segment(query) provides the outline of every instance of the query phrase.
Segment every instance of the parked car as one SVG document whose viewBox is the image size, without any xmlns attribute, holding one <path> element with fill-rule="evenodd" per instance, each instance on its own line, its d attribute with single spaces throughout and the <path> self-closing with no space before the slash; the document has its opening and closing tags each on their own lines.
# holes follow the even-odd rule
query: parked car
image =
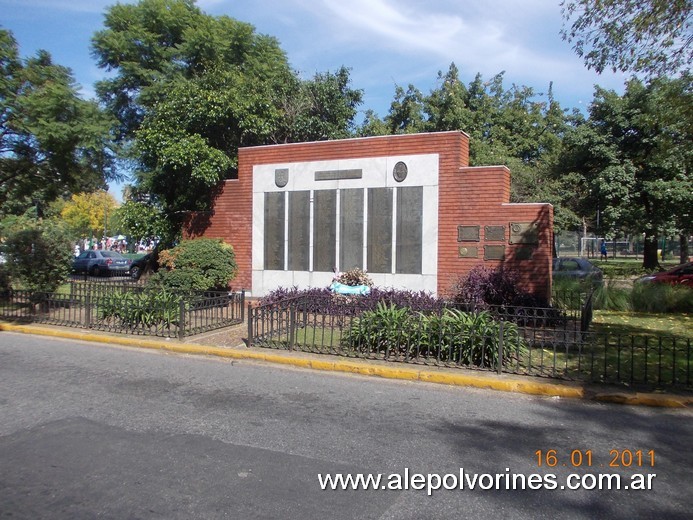
<svg viewBox="0 0 693 520">
<path fill-rule="evenodd" d="M 602 270 L 595 266 L 586 259 L 578 257 L 561 257 L 553 259 L 553 277 L 554 281 L 561 280 L 588 281 L 599 284 L 603 282 L 603 274 Z"/>
<path fill-rule="evenodd" d="M 125 257 L 118 252 L 106 250 L 89 250 L 83 252 L 74 259 L 72 266 L 73 271 L 77 273 L 86 273 L 93 276 L 98 276 L 106 274 L 127 274 L 130 269 L 131 263 L 131 259 Z"/>
<path fill-rule="evenodd" d="M 138 280 L 148 267 L 148 266 L 154 271 L 158 269 L 158 264 L 156 261 L 154 253 L 149 253 L 145 255 L 132 261 L 130 269 L 130 277 L 135 280 Z"/>
<path fill-rule="evenodd" d="M 637 279 L 635 283 L 664 283 L 672 285 L 680 285 L 693 288 L 693 262 L 689 262 L 675 267 L 668 270 L 644 276 Z"/>
</svg>

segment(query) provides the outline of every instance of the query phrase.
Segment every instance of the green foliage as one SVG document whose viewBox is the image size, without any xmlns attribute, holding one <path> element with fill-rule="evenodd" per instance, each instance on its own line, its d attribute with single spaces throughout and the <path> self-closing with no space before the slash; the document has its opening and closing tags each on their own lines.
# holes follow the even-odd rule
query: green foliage
<svg viewBox="0 0 693 520">
<path fill-rule="evenodd" d="M 253 26 L 225 16 L 214 17 L 203 13 L 192 0 L 141 0 L 134 4 L 117 4 L 107 9 L 104 29 L 94 36 L 93 49 L 101 67 L 111 70 L 114 75 L 96 85 L 100 98 L 119 121 L 119 139 L 132 142 L 133 158 L 139 165 L 135 178 L 138 189 L 151 195 L 152 201 L 160 206 L 172 228 L 179 229 L 184 212 L 210 209 L 219 182 L 237 176 L 237 152 L 239 147 L 273 143 L 348 137 L 362 93 L 349 87 L 349 70 L 343 67 L 336 73 L 317 74 L 313 80 L 301 80 L 292 70 L 276 39 L 256 33 Z"/>
<path fill-rule="evenodd" d="M 658 313 L 689 313 L 693 312 L 693 288 L 682 286 L 672 286 L 664 284 L 640 283 L 634 285 L 631 295 L 631 304 L 632 308 L 635 312 Z"/>
<path fill-rule="evenodd" d="M 693 177 L 690 172 L 693 158 L 693 110 L 691 77 L 687 75 L 677 80 L 657 79 L 646 85 L 637 80 L 629 81 L 624 96 L 618 96 L 615 92 L 597 88 L 594 100 L 590 107 L 590 117 L 566 135 L 564 152 L 560 170 L 571 186 L 566 185 L 566 200 L 577 214 L 594 216 L 599 210 L 600 228 L 596 231 L 603 236 L 614 236 L 620 233 L 645 233 L 645 252 L 643 265 L 649 269 L 657 266 L 657 237 L 661 234 L 691 234 L 691 209 L 693 205 Z"/>
<path fill-rule="evenodd" d="M 606 282 L 596 287 L 593 296 L 593 301 L 594 309 L 618 311 L 627 311 L 631 309 L 631 289 L 620 286 L 618 282 L 613 279 L 607 278 Z"/>
<path fill-rule="evenodd" d="M 137 241 L 144 239 L 152 239 L 170 236 L 170 230 L 167 222 L 160 208 L 152 204 L 148 203 L 129 200 L 116 209 L 114 216 L 114 223 L 121 233 L 130 237 Z"/>
<path fill-rule="evenodd" d="M 237 266 L 232 246 L 223 242 L 221 239 L 199 238 L 191 240 L 185 240 L 172 249 L 161 251 L 159 258 L 160 269 L 148 281 L 148 286 L 174 291 L 181 291 L 188 292 L 200 290 L 228 290 L 228 285 L 235 277 L 237 273 Z"/>
<path fill-rule="evenodd" d="M 52 292 L 66 280 L 70 272 L 73 255 L 72 241 L 62 222 L 48 220 L 42 221 L 33 221 L 26 219 L 18 219 L 10 226 L 4 228 L 5 241 L 3 245 L 3 249 L 6 259 L 5 265 L 13 283 L 26 290 L 45 292 Z"/>
<path fill-rule="evenodd" d="M 626 72 L 645 73 L 651 77 L 671 75 L 681 71 L 688 71 L 693 55 L 691 32 L 691 0 L 562 0 L 561 5 L 565 24 L 572 23 L 569 29 L 564 26 L 561 32 L 564 39 L 573 44 L 573 49 L 584 61 L 588 68 L 593 68 L 599 73 L 609 68 Z"/>
<path fill-rule="evenodd" d="M 10 32 L 0 29 L 0 120 L 3 126 L 0 135 L 0 206 L 3 214 L 23 214 L 29 206 L 38 207 L 39 217 L 49 202 L 67 194 L 93 190 L 103 186 L 105 180 L 118 177 L 113 168 L 113 150 L 110 138 L 111 119 L 102 113 L 95 102 L 81 100 L 69 69 L 53 63 L 50 54 L 41 50 L 34 57 L 24 60 L 19 58 L 16 41 Z"/>
<path fill-rule="evenodd" d="M 487 312 L 467 313 L 454 309 L 446 308 L 440 313 L 414 313 L 408 308 L 380 302 L 375 310 L 365 312 L 351 323 L 350 327 L 343 333 L 341 340 L 344 346 L 368 353 L 380 353 L 386 356 L 431 357 L 442 361 L 474 366 L 495 367 L 498 363 L 499 341 L 502 335 L 504 347 L 504 364 L 510 364 L 526 347 L 515 324 L 497 321 Z"/>
<path fill-rule="evenodd" d="M 99 298 L 97 304 L 98 318 L 102 320 L 116 320 L 121 325 L 132 328 L 141 327 L 153 327 L 178 325 L 180 318 L 180 297 L 166 291 L 155 291 L 133 292 L 127 292 L 115 293 Z"/>
<path fill-rule="evenodd" d="M 373 282 L 369 275 L 363 270 L 359 268 L 355 268 L 339 274 L 336 280 L 339 283 L 350 286 L 357 286 L 364 285 L 369 287 L 373 287 Z"/>
</svg>

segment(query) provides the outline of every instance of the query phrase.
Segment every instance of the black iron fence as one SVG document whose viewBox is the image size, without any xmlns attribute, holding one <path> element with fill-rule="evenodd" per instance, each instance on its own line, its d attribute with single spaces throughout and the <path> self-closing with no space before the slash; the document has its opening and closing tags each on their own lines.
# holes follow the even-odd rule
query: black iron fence
<svg viewBox="0 0 693 520">
<path fill-rule="evenodd" d="M 661 336 L 636 336 L 593 333 L 588 330 L 592 312 L 591 297 L 587 295 L 562 308 L 493 307 L 483 309 L 447 307 L 416 312 L 383 304 L 376 309 L 364 310 L 353 305 L 297 297 L 267 305 L 248 307 L 248 341 L 250 345 L 289 350 L 419 364 L 482 370 L 599 383 L 622 384 L 638 387 L 689 387 L 693 385 L 691 370 L 691 340 Z"/>
<path fill-rule="evenodd" d="M 0 317 L 9 320 L 74 327 L 117 333 L 181 338 L 242 323 L 245 319 L 245 292 L 197 292 L 183 293 L 148 290 L 142 285 L 120 281 L 90 283 L 73 281 L 67 290 L 59 293 L 45 293 L 13 290 L 0 294 Z"/>
</svg>

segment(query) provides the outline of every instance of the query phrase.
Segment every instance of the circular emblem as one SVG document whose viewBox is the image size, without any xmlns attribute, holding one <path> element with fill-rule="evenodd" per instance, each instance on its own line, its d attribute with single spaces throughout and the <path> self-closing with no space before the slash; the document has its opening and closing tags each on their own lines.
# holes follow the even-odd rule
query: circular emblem
<svg viewBox="0 0 693 520">
<path fill-rule="evenodd" d="M 395 164 L 393 171 L 393 175 L 394 179 L 398 182 L 402 182 L 406 179 L 408 172 L 408 167 L 404 162 L 400 161 Z"/>
</svg>

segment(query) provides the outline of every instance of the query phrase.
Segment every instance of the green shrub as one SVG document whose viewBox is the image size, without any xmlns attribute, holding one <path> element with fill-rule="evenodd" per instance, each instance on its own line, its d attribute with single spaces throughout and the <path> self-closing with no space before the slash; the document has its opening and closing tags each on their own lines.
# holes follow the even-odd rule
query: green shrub
<svg viewBox="0 0 693 520">
<path fill-rule="evenodd" d="M 445 309 L 440 313 L 414 313 L 410 309 L 380 302 L 375 310 L 365 312 L 358 318 L 354 320 L 342 336 L 343 345 L 361 352 L 378 353 L 388 356 L 399 355 L 410 357 L 421 356 L 464 365 L 491 367 L 497 366 L 501 323 L 497 321 L 487 312 L 466 313 L 455 309 Z M 520 354 L 525 347 L 516 324 L 503 322 L 504 364 L 508 364 Z"/>
<path fill-rule="evenodd" d="M 688 313 L 693 312 L 693 288 L 681 286 L 672 286 L 665 284 L 643 283 L 635 283 L 631 295 L 631 305 L 633 310 L 637 312 L 660 313 Z"/>
<path fill-rule="evenodd" d="M 232 246 L 219 239 L 199 238 L 184 241 L 172 249 L 161 251 L 159 258 L 160 270 L 148 280 L 148 287 L 187 292 L 199 290 L 228 290 L 229 284 L 235 277 L 237 273 L 237 266 Z"/>
<path fill-rule="evenodd" d="M 133 328 L 138 327 L 169 326 L 178 324 L 180 315 L 180 297 L 165 291 L 157 292 L 147 291 L 143 292 L 130 292 L 116 293 L 100 298 L 97 305 L 99 319 L 104 320 L 112 319 L 118 321 L 120 325 Z"/>
<path fill-rule="evenodd" d="M 617 286 L 615 281 L 609 277 L 605 283 L 596 287 L 593 294 L 593 303 L 594 309 L 616 311 L 627 311 L 631 310 L 631 289 Z"/>
<path fill-rule="evenodd" d="M 3 247 L 3 251 L 6 258 L 5 267 L 13 284 L 27 290 L 41 292 L 53 292 L 69 277 L 73 255 L 73 246 L 65 227 L 59 222 L 48 220 L 38 221 L 26 219 L 22 223 L 22 228 L 16 227 L 8 231 Z"/>
</svg>

